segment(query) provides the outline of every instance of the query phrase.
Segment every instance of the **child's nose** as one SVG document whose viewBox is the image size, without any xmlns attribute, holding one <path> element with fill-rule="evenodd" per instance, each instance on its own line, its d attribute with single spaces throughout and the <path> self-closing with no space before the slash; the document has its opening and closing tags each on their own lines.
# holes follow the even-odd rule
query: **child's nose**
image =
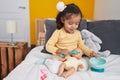
<svg viewBox="0 0 120 80">
<path fill-rule="evenodd" d="M 74 23 L 72 26 L 73 29 L 76 29 L 77 27 L 76 23 L 75 25 Z"/>
</svg>

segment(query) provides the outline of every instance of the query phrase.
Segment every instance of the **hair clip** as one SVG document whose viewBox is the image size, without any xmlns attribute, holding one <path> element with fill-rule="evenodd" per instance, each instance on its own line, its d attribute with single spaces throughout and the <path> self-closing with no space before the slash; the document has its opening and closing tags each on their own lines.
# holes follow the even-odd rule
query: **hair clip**
<svg viewBox="0 0 120 80">
<path fill-rule="evenodd" d="M 61 12 L 68 6 L 65 6 L 64 2 L 60 1 L 59 1 L 56 6 L 57 10 Z"/>
</svg>

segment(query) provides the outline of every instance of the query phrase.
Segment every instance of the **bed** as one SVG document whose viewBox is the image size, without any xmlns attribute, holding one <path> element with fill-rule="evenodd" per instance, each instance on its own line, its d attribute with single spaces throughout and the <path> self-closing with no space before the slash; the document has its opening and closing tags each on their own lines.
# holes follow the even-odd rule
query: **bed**
<svg viewBox="0 0 120 80">
<path fill-rule="evenodd" d="M 43 64 L 39 64 L 35 63 L 43 59 L 52 59 L 54 56 L 53 55 L 44 53 L 44 52 L 45 51 L 41 52 L 42 49 L 43 51 L 44 45 L 40 45 L 34 48 L 29 52 L 24 60 L 25 61 L 23 61 L 13 70 L 2 80 L 42 80 L 41 77 L 42 75 L 43 77 L 43 72 L 42 74 L 41 69 L 45 69 L 48 73 L 46 78 L 44 79 L 47 80 L 120 80 L 120 55 L 112 54 L 108 57 L 104 58 L 107 62 L 106 66 L 105 67 L 105 72 L 95 72 L 90 70 L 90 66 L 86 71 L 78 71 L 73 74 L 69 77 L 65 79 L 65 78 L 57 76 L 58 75 L 53 73 Z M 83 57 L 84 60 L 86 60 L 86 62 L 88 65 L 89 67 L 89 58 L 87 57 Z M 45 33 L 44 35 L 43 33 L 42 38 L 43 43 L 42 41 L 43 44 L 45 35 Z M 40 37 L 37 38 L 37 40 L 40 39 L 41 35 L 38 33 L 36 34 Z M 43 32 L 44 34 L 44 31 Z"/>
<path fill-rule="evenodd" d="M 120 61 L 120 55 L 110 55 L 109 57 L 105 58 L 107 61 L 106 67 L 105 68 L 105 72 L 101 73 L 91 71 L 90 69 L 87 71 L 81 72 L 79 71 L 75 73 L 66 79 L 65 79 L 61 77 L 59 77 L 55 74 L 53 74 L 50 72 L 49 71 L 46 66 L 38 64 L 34 64 L 37 63 L 35 62 L 42 58 L 52 58 L 53 56 L 49 54 L 45 54 L 40 52 L 40 51 L 43 47 L 44 46 L 39 46 L 37 47 L 36 47 L 30 51 L 28 55 L 26 56 L 25 60 L 10 73 L 9 74 L 8 76 L 3 79 L 4 80 L 41 80 L 40 77 L 41 75 L 42 77 L 42 72 L 41 74 L 40 69 L 44 69 L 48 70 L 48 77 L 44 80 L 120 80 L 120 63 L 119 65 Z"/>
</svg>

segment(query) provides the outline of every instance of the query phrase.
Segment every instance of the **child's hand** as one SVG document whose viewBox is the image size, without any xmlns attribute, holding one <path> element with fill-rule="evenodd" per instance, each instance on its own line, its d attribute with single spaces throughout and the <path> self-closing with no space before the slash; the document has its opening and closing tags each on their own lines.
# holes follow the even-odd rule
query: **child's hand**
<svg viewBox="0 0 120 80">
<path fill-rule="evenodd" d="M 99 57 L 101 56 L 93 51 L 90 55 L 90 57 Z"/>
<path fill-rule="evenodd" d="M 58 49 L 56 52 L 56 54 L 66 54 L 66 56 L 69 52 L 69 50 L 67 49 Z"/>
<path fill-rule="evenodd" d="M 66 49 L 61 49 L 61 53 L 68 54 L 70 52 Z"/>
<path fill-rule="evenodd" d="M 79 52 L 81 51 L 79 48 L 75 48 L 77 49 L 73 49 Z"/>
<path fill-rule="evenodd" d="M 74 49 L 79 52 L 77 53 L 83 54 L 82 50 L 79 48 Z"/>
</svg>

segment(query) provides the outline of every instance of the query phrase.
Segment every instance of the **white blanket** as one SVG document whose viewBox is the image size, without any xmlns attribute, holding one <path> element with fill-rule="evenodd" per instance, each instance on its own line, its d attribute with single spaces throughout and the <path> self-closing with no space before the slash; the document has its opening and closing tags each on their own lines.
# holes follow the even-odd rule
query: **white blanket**
<svg viewBox="0 0 120 80">
<path fill-rule="evenodd" d="M 105 69 L 105 72 L 102 73 L 94 72 L 89 69 L 88 71 L 80 72 L 81 71 L 76 72 L 66 79 L 62 78 L 64 77 L 59 77 L 55 74 L 51 73 L 47 68 L 46 66 L 38 64 L 36 64 L 34 63 L 40 59 L 45 58 L 52 58 L 53 56 L 48 54 L 42 53 L 40 52 L 43 47 L 44 46 L 40 46 L 38 47 L 37 47 L 31 50 L 26 57 L 24 61 L 17 66 L 14 70 L 10 72 L 8 76 L 3 79 L 4 80 L 42 80 L 39 78 L 43 75 L 40 70 L 43 69 L 47 70 L 48 71 L 47 78 L 44 80 L 120 80 L 120 55 L 110 55 L 109 57 L 105 58 L 107 62 Z"/>
</svg>

